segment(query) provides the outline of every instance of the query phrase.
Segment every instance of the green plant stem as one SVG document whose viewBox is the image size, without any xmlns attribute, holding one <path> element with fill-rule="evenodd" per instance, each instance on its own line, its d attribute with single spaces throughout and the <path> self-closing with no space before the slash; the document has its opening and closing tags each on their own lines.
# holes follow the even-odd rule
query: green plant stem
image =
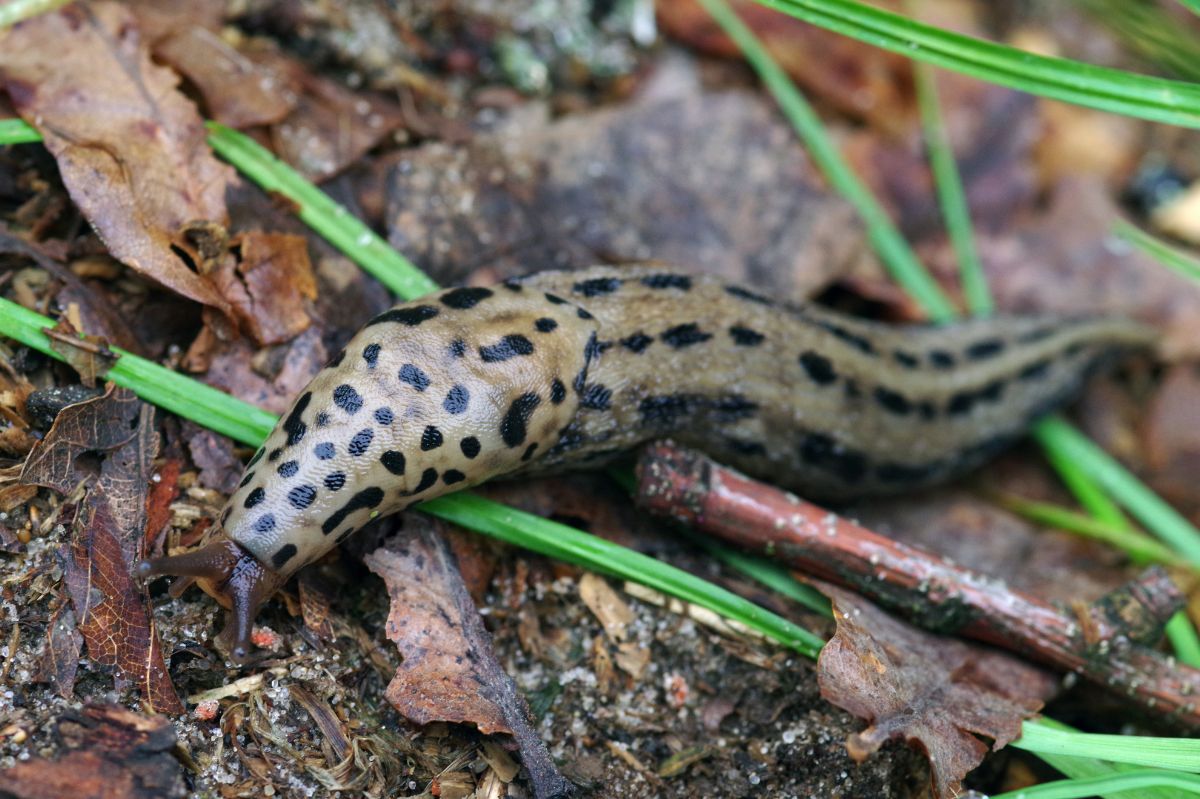
<svg viewBox="0 0 1200 799">
<path fill-rule="evenodd" d="M 1176 272 L 1190 279 L 1200 281 L 1200 259 L 1193 256 L 1144 231 L 1136 226 L 1124 220 L 1119 220 L 1114 226 L 1113 231 L 1115 235 L 1127 241 L 1140 250 Z"/>
<path fill-rule="evenodd" d="M 1073 779 L 1044 783 L 1038 785 L 993 795 L 990 799 L 1086 799 L 1102 794 L 1106 795 L 1133 790 L 1156 788 L 1172 788 L 1185 790 L 1200 795 L 1200 777 L 1161 770 L 1143 769 L 1096 777 Z"/>
<path fill-rule="evenodd" d="M 910 247 L 891 222 L 886 212 L 841 156 L 815 112 L 794 84 L 766 51 L 761 43 L 724 0 L 700 0 L 701 4 L 740 48 L 801 138 L 812 158 L 835 189 L 857 209 L 867 228 L 868 237 L 897 281 L 923 306 L 934 321 L 947 321 L 957 316 L 953 305 L 938 285 L 920 264 Z"/>
<path fill-rule="evenodd" d="M 22 21 L 66 5 L 73 0 L 8 0 L 0 4 L 0 31 Z"/>
<path fill-rule="evenodd" d="M 1200 772 L 1200 739 L 1113 735 L 1082 733 L 1055 723 L 1036 723 L 1025 721 L 1021 737 L 1012 743 L 1014 747 L 1036 753 L 1050 753 L 1083 757 L 1092 757 L 1125 764 L 1190 772 Z"/>
<path fill-rule="evenodd" d="M 987 316 L 994 312 L 994 304 L 977 250 L 967 201 L 953 151 L 943 123 L 933 69 L 926 64 L 914 63 L 918 104 L 932 173 L 948 235 L 957 258 L 966 304 L 972 315 Z"/>
<path fill-rule="evenodd" d="M 30 143 L 38 143 L 42 141 L 41 134 L 34 128 L 22 120 L 10 118 L 8 119 L 0 119 L 0 146 Z"/>
<path fill-rule="evenodd" d="M 911 58 L 1004 86 L 1089 107 L 1186 127 L 1200 127 L 1200 85 L 1152 77 L 1022 51 L 1011 47 L 943 30 L 852 0 L 756 0 L 761 4 L 818 26 Z"/>
</svg>

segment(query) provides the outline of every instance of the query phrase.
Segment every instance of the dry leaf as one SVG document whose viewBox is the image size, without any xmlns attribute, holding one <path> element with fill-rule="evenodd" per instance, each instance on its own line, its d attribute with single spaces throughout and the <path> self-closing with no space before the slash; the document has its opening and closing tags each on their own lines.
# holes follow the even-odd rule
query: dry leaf
<svg viewBox="0 0 1200 799">
<path fill-rule="evenodd" d="M 185 228 L 200 220 L 226 225 L 225 186 L 237 180 L 231 167 L 218 161 L 207 148 L 203 123 L 193 104 L 178 91 L 174 73 L 152 63 L 128 9 L 115 2 L 80 3 L 26 20 L 0 35 L 0 77 L 20 115 L 42 132 L 46 148 L 54 155 L 70 195 L 116 258 L 179 294 L 230 315 L 230 305 L 204 277 L 192 268 L 205 260 L 202 248 L 187 239 Z"/>
<path fill-rule="evenodd" d="M 1020 735 L 1022 720 L 1035 714 L 1057 689 L 1056 677 L 1012 656 L 978 645 L 926 632 L 892 617 L 855 593 L 814 580 L 814 584 L 833 601 L 838 632 L 822 650 L 817 666 L 822 696 L 835 705 L 871 722 L 869 727 L 846 742 L 850 755 L 860 762 L 888 741 L 899 737 L 920 747 L 929 757 L 936 796 L 945 799 L 960 795 L 962 778 L 982 761 L 989 748 L 977 735 L 993 739 L 996 751 Z"/>
</svg>

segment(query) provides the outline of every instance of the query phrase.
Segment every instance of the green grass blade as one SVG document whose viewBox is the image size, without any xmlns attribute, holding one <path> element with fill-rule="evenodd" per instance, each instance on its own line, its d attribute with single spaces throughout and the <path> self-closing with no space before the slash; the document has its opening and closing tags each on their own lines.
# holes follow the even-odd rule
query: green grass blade
<svg viewBox="0 0 1200 799">
<path fill-rule="evenodd" d="M 1137 770 L 1096 777 L 1056 781 L 993 795 L 990 799 L 1086 799 L 1097 795 L 1165 787 L 1183 790 L 1200 797 L 1200 777 L 1161 770 Z"/>
<path fill-rule="evenodd" d="M 933 69 L 926 64 L 916 63 L 915 72 L 918 104 L 932 173 L 948 235 L 956 255 L 967 307 L 974 316 L 987 316 L 994 312 L 994 304 L 976 247 L 969 209 L 954 154 L 944 128 Z"/>
<path fill-rule="evenodd" d="M 1022 736 L 1010 745 L 1031 752 L 1097 758 L 1113 762 L 1139 766 L 1189 772 L 1200 772 L 1200 739 L 1092 734 L 1055 728 L 1052 724 L 1027 722 L 1023 724 Z"/>
<path fill-rule="evenodd" d="M 1177 0 L 1180 4 L 1194 13 L 1200 16 L 1200 0 Z"/>
<path fill-rule="evenodd" d="M 895 278 L 928 312 L 934 321 L 947 321 L 957 315 L 953 305 L 938 285 L 920 264 L 910 247 L 892 223 L 886 212 L 841 156 L 817 115 L 798 89 L 770 56 L 756 37 L 724 0 L 700 0 L 701 4 L 741 49 L 747 60 L 758 74 L 800 136 L 813 159 L 834 188 L 856 208 L 866 225 L 869 239 Z"/>
<path fill-rule="evenodd" d="M 299 207 L 298 214 L 303 221 L 401 298 L 412 299 L 437 290 L 439 286 L 351 213 L 252 139 L 234 130 L 214 122 L 208 122 L 208 142 L 216 152 L 267 191 L 282 194 Z"/>
<path fill-rule="evenodd" d="M 786 568 L 775 562 L 760 557 L 752 556 L 724 545 L 704 535 L 692 535 L 689 539 L 703 548 L 715 559 L 781 595 L 785 596 L 812 611 L 827 617 L 833 617 L 829 599 L 815 589 L 798 581 Z"/>
<path fill-rule="evenodd" d="M 20 119 L 0 119 L 0 146 L 7 145 L 42 142 L 42 136 L 37 130 Z"/>
<path fill-rule="evenodd" d="M 1174 271 L 1190 279 L 1200 281 L 1200 259 L 1187 253 L 1148 233 L 1124 220 L 1119 220 L 1114 227 L 1113 233 Z"/>
<path fill-rule="evenodd" d="M 1187 613 L 1181 610 L 1172 616 L 1166 625 L 1165 632 L 1171 644 L 1177 659 L 1189 666 L 1200 669 L 1200 636 Z"/>
<path fill-rule="evenodd" d="M 799 19 L 904 56 L 1015 89 L 1102 110 L 1188 127 L 1200 127 L 1200 85 L 1148 76 L 1062 59 L 1038 55 L 926 25 L 896 14 L 850 0 L 756 0 L 762 4 Z"/>
<path fill-rule="evenodd" d="M 435 499 L 418 506 L 423 510 L 444 519 L 554 558 L 640 583 L 665 593 L 707 608 L 726 618 L 740 622 L 773 640 L 811 658 L 816 657 L 824 643 L 820 637 L 730 592 L 672 566 L 573 528 L 466 493 Z"/>
<path fill-rule="evenodd" d="M 1053 417 L 1039 421 L 1034 430 L 1044 445 L 1055 448 L 1061 456 L 1072 461 L 1127 508 L 1148 529 L 1169 545 L 1193 566 L 1200 566 L 1200 533 L 1186 519 L 1078 430 L 1061 419 Z"/>
<path fill-rule="evenodd" d="M 73 0 L 8 0 L 0 5 L 0 31 L 19 22 L 66 5 Z"/>
<path fill-rule="evenodd" d="M 128 388 L 150 403 L 249 445 L 258 446 L 275 424 L 277 418 L 273 414 L 243 402 L 223 392 L 149 361 L 116 348 L 111 349 L 119 357 L 105 376 L 116 384 Z M 50 339 L 41 331 L 54 325 L 54 321 L 6 299 L 0 298 L 0 333 L 59 360 L 63 357 L 52 349 Z"/>
</svg>

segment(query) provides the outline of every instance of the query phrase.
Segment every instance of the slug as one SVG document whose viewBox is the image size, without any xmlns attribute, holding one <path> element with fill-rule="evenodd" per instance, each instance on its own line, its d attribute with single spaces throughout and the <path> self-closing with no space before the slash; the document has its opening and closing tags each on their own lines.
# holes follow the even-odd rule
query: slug
<svg viewBox="0 0 1200 799">
<path fill-rule="evenodd" d="M 248 657 L 250 629 L 258 608 L 287 578 L 372 519 L 498 476 L 597 466 L 653 439 L 669 436 L 750 474 L 824 501 L 910 491 L 970 470 L 1015 440 L 1037 418 L 1069 399 L 1092 369 L 1121 350 L 1148 344 L 1153 335 L 1141 325 L 1115 318 L 993 318 L 940 327 L 897 327 L 859 320 L 811 305 L 788 306 L 710 277 L 689 275 L 653 264 L 537 274 L 489 288 L 455 288 L 395 307 L 372 319 L 308 385 L 251 460 L 220 518 L 220 530 L 199 550 L 139 563 L 141 575 L 173 574 L 188 577 L 232 612 L 227 632 L 235 661 Z"/>
</svg>

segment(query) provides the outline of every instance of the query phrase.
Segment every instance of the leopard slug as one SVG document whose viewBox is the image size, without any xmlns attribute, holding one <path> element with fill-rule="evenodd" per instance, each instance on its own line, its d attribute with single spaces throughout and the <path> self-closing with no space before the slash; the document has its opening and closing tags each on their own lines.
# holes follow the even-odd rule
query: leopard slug
<svg viewBox="0 0 1200 799">
<path fill-rule="evenodd" d="M 652 264 L 542 273 L 489 288 L 456 288 L 394 307 L 371 320 L 305 389 L 251 460 L 220 518 L 220 529 L 201 550 L 142 562 L 140 573 L 185 575 L 230 609 L 234 658 L 247 657 L 251 624 L 259 606 L 296 570 L 317 559 L 370 520 L 498 476 L 597 466 L 651 439 L 670 436 L 748 473 L 826 501 L 907 491 L 968 471 L 1019 437 L 1033 420 L 1069 399 L 1093 367 L 1115 353 L 1151 341 L 1147 328 L 1118 318 L 993 318 L 940 327 L 895 327 L 848 317 L 814 306 L 787 306 L 711 277 L 690 275 Z"/>
</svg>

